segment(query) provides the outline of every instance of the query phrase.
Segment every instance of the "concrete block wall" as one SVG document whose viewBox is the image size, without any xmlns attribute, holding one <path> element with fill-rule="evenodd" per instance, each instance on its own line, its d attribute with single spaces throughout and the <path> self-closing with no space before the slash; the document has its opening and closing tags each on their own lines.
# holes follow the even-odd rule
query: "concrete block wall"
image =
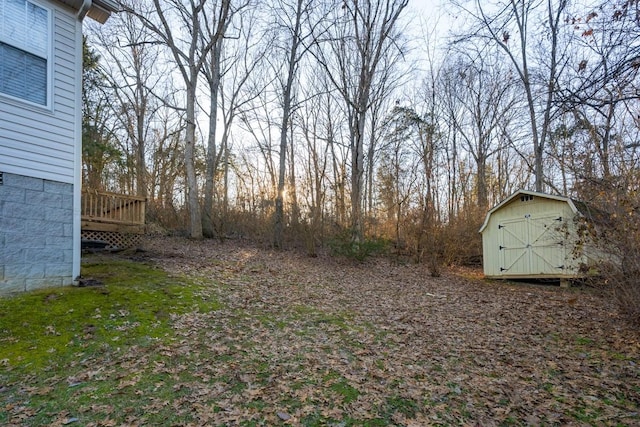
<svg viewBox="0 0 640 427">
<path fill-rule="evenodd" d="M 68 285 L 73 283 L 72 271 L 73 267 L 73 185 L 69 184 L 0 172 L 2 180 L 0 184 L 0 294 L 7 294 L 45 287 Z"/>
</svg>

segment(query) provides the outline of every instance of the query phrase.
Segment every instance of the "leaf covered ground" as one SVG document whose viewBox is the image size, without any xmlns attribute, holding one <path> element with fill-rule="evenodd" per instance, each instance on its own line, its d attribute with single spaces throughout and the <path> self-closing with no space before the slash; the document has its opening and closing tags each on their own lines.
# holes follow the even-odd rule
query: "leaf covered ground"
<svg viewBox="0 0 640 427">
<path fill-rule="evenodd" d="M 8 373 L 0 373 L 0 425 L 196 425 L 413 426 L 446 425 L 490 426 L 499 425 L 640 425 L 640 333 L 619 317 L 614 306 L 594 290 L 484 281 L 473 272 L 453 271 L 433 279 L 425 266 L 373 258 L 361 263 L 325 256 L 310 258 L 292 251 L 274 251 L 239 242 L 192 241 L 162 237 L 147 241 L 146 252 L 103 257 L 105 263 L 126 261 L 159 267 L 183 287 L 194 291 L 185 294 L 172 288 L 160 307 L 153 307 L 154 317 L 122 322 L 112 328 L 134 328 L 136 322 L 145 326 L 136 339 L 86 329 L 106 328 L 100 319 L 91 318 L 77 328 L 83 340 L 103 340 L 75 357 L 32 368 L 0 355 Z M 124 318 L 134 310 L 124 307 L 111 313 Z M 56 324 L 43 326 L 43 334 L 56 334 Z M 0 330 L 0 340 L 10 340 L 10 330 Z"/>
</svg>

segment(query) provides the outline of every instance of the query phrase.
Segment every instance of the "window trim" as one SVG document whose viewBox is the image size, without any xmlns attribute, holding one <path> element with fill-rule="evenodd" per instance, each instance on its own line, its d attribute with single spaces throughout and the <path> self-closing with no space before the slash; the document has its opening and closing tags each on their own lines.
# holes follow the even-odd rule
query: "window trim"
<svg viewBox="0 0 640 427">
<path fill-rule="evenodd" d="M 44 109 L 49 111 L 53 111 L 53 82 L 54 44 L 53 40 L 54 30 L 53 25 L 54 21 L 53 17 L 54 13 L 53 7 L 38 0 L 23 0 L 27 3 L 30 3 L 45 10 L 47 14 L 47 36 L 46 57 L 43 57 L 38 53 L 23 44 L 4 38 L 0 31 L 0 42 L 27 53 L 46 60 L 46 86 L 45 91 L 46 103 L 42 104 L 37 102 L 31 101 L 22 97 L 0 92 L 0 97 L 23 104 L 40 109 Z"/>
</svg>

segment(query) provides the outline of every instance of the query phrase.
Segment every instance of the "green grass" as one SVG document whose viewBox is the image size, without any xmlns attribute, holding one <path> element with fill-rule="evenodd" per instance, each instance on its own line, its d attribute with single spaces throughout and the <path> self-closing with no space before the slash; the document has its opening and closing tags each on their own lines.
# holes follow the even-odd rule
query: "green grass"
<svg viewBox="0 0 640 427">
<path fill-rule="evenodd" d="M 331 372 L 326 374 L 324 378 L 329 384 L 329 389 L 336 393 L 342 400 L 343 404 L 348 404 L 356 400 L 360 394 L 358 389 L 350 385 L 346 379 L 336 372 Z"/>
<path fill-rule="evenodd" d="M 420 406 L 414 400 L 405 398 L 398 396 L 393 396 L 388 398 L 386 402 L 385 409 L 389 416 L 395 412 L 400 413 L 408 417 L 414 417 L 419 410 Z"/>
<path fill-rule="evenodd" d="M 42 290 L 0 299 L 0 359 L 5 366 L 21 371 L 28 371 L 66 362 L 90 354 L 124 346 L 138 345 L 145 346 L 154 341 L 166 339 L 171 336 L 170 318 L 172 314 L 179 314 L 191 311 L 215 310 L 220 306 L 206 294 L 203 287 L 195 285 L 186 279 L 171 278 L 161 270 L 145 264 L 123 261 L 83 264 L 82 275 L 103 281 L 105 286 L 87 287 L 68 287 Z"/>
<path fill-rule="evenodd" d="M 180 367 L 172 366 L 174 359 L 156 351 L 180 339 L 172 327 L 172 316 L 181 314 L 217 310 L 221 305 L 210 295 L 212 290 L 184 277 L 171 277 L 161 270 L 150 265 L 121 260 L 97 260 L 82 265 L 82 276 L 102 281 L 105 286 L 85 287 L 69 287 L 41 290 L 0 299 L 0 390 L 0 424 L 23 418 L 22 425 L 46 425 L 77 420 L 80 426 L 91 421 L 109 425 L 112 419 L 141 421 L 149 425 L 189 422 L 189 414 L 176 414 L 169 405 L 190 392 L 184 385 L 192 378 L 189 372 L 178 372 Z M 137 366 L 141 360 L 148 369 L 143 370 Z M 181 359 L 180 363 L 188 362 L 188 356 Z"/>
<path fill-rule="evenodd" d="M 594 344 L 594 340 L 586 337 L 578 336 L 576 338 L 576 342 L 578 345 L 585 346 L 589 346 L 593 344 Z"/>
<path fill-rule="evenodd" d="M 573 418 L 581 422 L 591 424 L 595 424 L 601 414 L 598 410 L 585 406 L 581 407 L 573 408 L 570 412 Z"/>
</svg>

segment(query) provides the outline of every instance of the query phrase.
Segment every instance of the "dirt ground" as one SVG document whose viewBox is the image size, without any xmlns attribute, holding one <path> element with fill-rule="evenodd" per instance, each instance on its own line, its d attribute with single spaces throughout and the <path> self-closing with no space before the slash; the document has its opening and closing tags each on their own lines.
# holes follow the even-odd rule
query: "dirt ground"
<svg viewBox="0 0 640 427">
<path fill-rule="evenodd" d="M 639 331 L 624 323 L 611 303 L 592 289 L 481 280 L 481 271 L 458 269 L 446 270 L 440 278 L 430 277 L 427 266 L 373 259 L 360 263 L 328 256 L 311 258 L 294 251 L 275 251 L 239 241 L 193 241 L 164 237 L 145 241 L 145 251 L 131 257 L 156 263 L 174 274 L 193 275 L 212 286 L 225 308 L 215 313 L 188 316 L 175 322 L 188 338 L 197 328 L 213 328 L 207 339 L 218 342 L 212 349 L 231 356 L 217 367 L 220 374 L 234 369 L 244 386 L 239 393 L 220 392 L 214 413 L 207 419 L 214 424 L 255 420 L 255 426 L 278 422 L 305 425 L 640 425 L 640 340 Z"/>
</svg>

